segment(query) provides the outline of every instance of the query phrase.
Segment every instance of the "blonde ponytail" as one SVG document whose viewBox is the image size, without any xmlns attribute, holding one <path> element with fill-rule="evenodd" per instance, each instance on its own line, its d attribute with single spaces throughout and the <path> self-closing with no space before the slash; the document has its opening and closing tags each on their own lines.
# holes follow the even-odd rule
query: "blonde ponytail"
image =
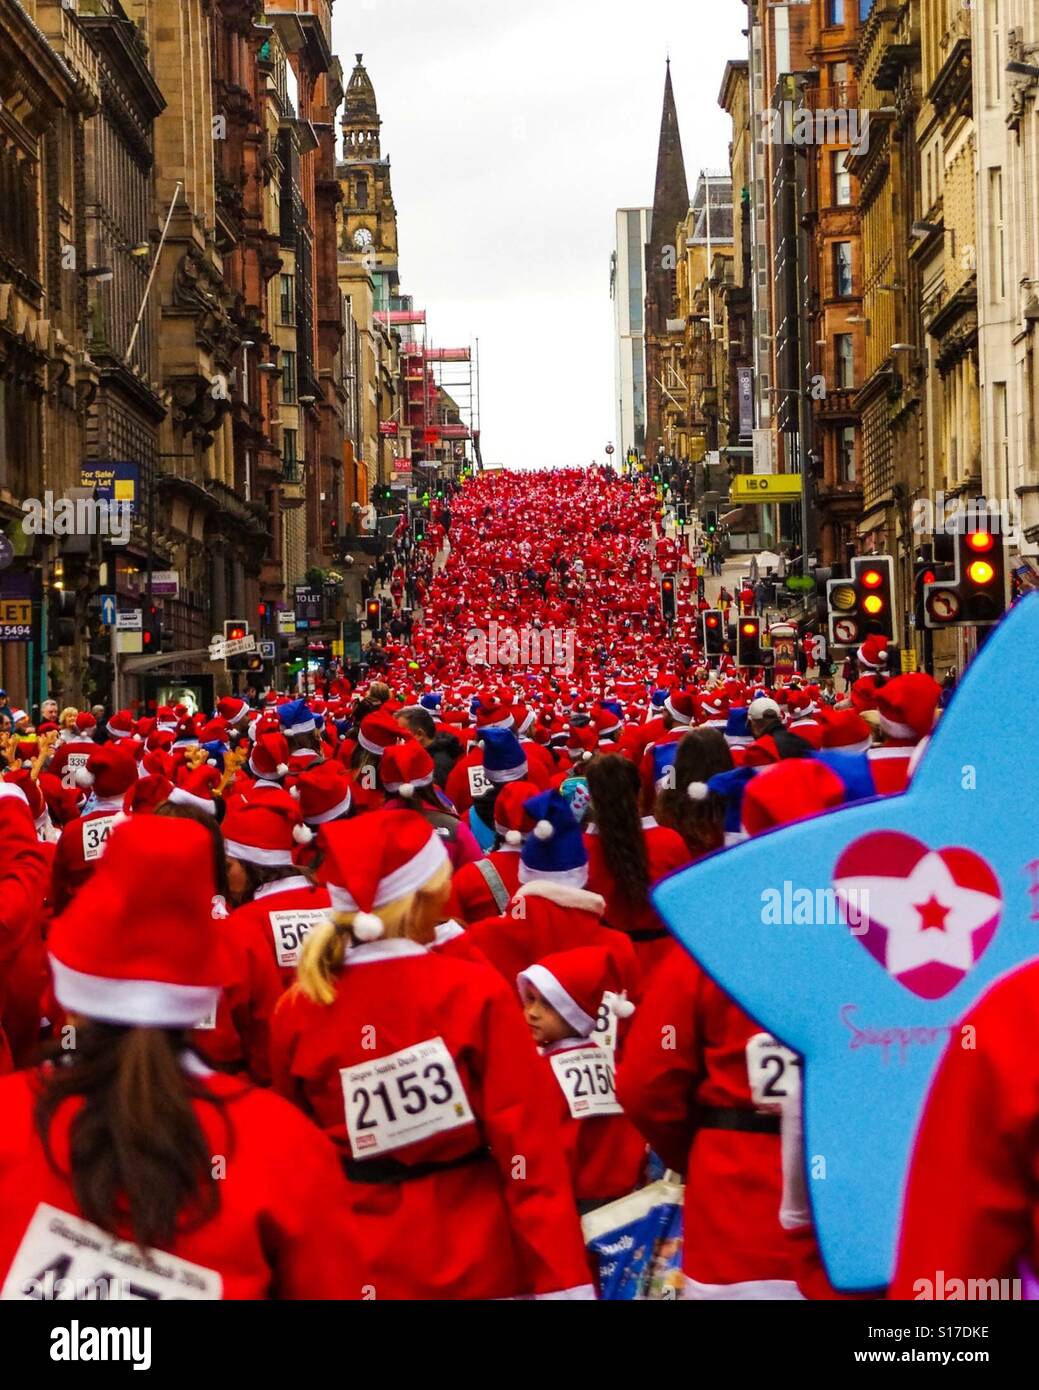
<svg viewBox="0 0 1039 1390">
<path fill-rule="evenodd" d="M 353 935 L 353 924 L 356 916 L 365 914 L 331 913 L 329 917 L 313 929 L 304 940 L 297 969 L 297 980 L 301 991 L 311 1002 L 327 1006 L 336 999 L 336 980 L 346 961 L 349 948 L 361 944 Z M 379 907 L 377 911 L 384 928 L 384 940 L 409 936 L 409 927 L 437 914 L 436 910 L 444 901 L 450 888 L 451 866 L 444 863 L 419 891 Z"/>
</svg>

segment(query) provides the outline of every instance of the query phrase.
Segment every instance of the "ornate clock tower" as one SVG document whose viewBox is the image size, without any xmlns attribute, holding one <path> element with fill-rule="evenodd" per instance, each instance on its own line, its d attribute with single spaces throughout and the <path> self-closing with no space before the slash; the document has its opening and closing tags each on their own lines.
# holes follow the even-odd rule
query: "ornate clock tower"
<svg viewBox="0 0 1039 1390">
<path fill-rule="evenodd" d="M 397 293 L 399 284 L 398 263 L 397 216 L 392 194 L 390 161 L 381 155 L 380 131 L 381 125 L 373 84 L 362 62 L 363 54 L 357 54 L 357 62 L 346 90 L 343 120 L 343 158 L 336 168 L 342 192 L 340 254 L 369 256 L 372 273 L 389 276 L 389 293 Z"/>
</svg>

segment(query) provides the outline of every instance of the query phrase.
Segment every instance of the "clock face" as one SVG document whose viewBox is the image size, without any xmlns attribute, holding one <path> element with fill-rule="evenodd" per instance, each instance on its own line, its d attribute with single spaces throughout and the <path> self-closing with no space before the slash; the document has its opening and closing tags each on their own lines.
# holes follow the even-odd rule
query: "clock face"
<svg viewBox="0 0 1039 1390">
<path fill-rule="evenodd" d="M 354 233 L 353 240 L 353 244 L 356 249 L 361 250 L 365 250 L 371 247 L 373 243 L 373 237 L 371 231 L 366 228 L 360 228 Z"/>
</svg>

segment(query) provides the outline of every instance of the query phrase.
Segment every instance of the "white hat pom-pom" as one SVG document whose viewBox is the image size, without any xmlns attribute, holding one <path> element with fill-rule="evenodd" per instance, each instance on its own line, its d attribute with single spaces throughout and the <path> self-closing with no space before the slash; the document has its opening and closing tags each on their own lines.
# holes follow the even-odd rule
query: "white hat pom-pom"
<svg viewBox="0 0 1039 1390">
<path fill-rule="evenodd" d="M 592 759 L 593 755 L 591 751 L 585 750 L 582 754 L 582 761 L 589 761 Z"/>
<path fill-rule="evenodd" d="M 505 843 L 509 845 L 515 846 L 522 843 L 522 835 L 519 830 L 511 829 L 506 832 L 504 839 Z"/>
<path fill-rule="evenodd" d="M 308 845 L 314 838 L 312 830 L 306 824 L 300 824 L 293 827 L 293 840 L 300 845 Z"/>
<path fill-rule="evenodd" d="M 610 1010 L 617 1018 L 624 1019 L 630 1018 L 636 1012 L 636 1005 L 627 998 L 626 990 L 619 995 L 611 992 L 605 992 L 604 1001 Z"/>
<path fill-rule="evenodd" d="M 301 793 L 298 786 L 295 785 L 289 789 L 289 795 L 295 800 L 300 800 Z"/>
<path fill-rule="evenodd" d="M 363 942 L 373 942 L 382 938 L 385 930 L 382 920 L 374 914 L 363 912 L 358 912 L 353 919 L 352 932 L 356 940 Z"/>
<path fill-rule="evenodd" d="M 690 799 L 694 801 L 701 801 L 706 800 L 709 795 L 710 790 L 706 782 L 694 781 L 689 784 L 687 788 L 687 794 Z"/>
<path fill-rule="evenodd" d="M 399 790 L 399 794 L 402 798 L 409 799 L 414 797 L 416 789 L 413 783 L 405 782 L 400 785 Z"/>
<path fill-rule="evenodd" d="M 533 834 L 539 841 L 546 841 L 552 838 L 554 834 L 554 827 L 550 821 L 543 819 L 537 822 L 534 828 Z"/>
<path fill-rule="evenodd" d="M 95 782 L 94 774 L 90 772 L 86 766 L 80 766 L 75 773 L 75 781 L 78 786 L 85 789 L 91 787 Z"/>
<path fill-rule="evenodd" d="M 287 764 L 283 763 L 279 763 L 276 767 L 275 771 L 277 776 L 282 777 L 288 774 L 289 768 Z"/>
<path fill-rule="evenodd" d="M 211 757 L 207 759 L 207 766 L 217 767 L 217 761 L 215 757 Z"/>
</svg>

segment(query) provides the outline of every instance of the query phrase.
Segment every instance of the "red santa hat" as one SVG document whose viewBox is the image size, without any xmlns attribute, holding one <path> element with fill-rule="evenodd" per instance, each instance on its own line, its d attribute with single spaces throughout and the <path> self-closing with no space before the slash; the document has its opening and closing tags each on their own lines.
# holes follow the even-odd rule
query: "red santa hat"
<svg viewBox="0 0 1039 1390">
<path fill-rule="evenodd" d="M 228 696 L 220 699 L 217 704 L 216 714 L 219 718 L 229 725 L 241 724 L 246 720 L 250 712 L 247 702 L 235 696 Z"/>
<path fill-rule="evenodd" d="M 837 774 L 823 763 L 810 758 L 800 759 L 787 759 L 760 771 L 744 788 L 741 810 L 743 828 L 752 836 L 774 827 L 802 819 L 845 804 L 847 795 L 846 785 Z"/>
<path fill-rule="evenodd" d="M 128 709 L 124 709 L 113 714 L 106 726 L 108 734 L 115 739 L 122 739 L 131 737 L 134 732 L 134 718 L 132 712 Z"/>
<path fill-rule="evenodd" d="M 870 634 L 860 646 L 857 656 L 858 664 L 867 671 L 873 671 L 886 668 L 888 655 L 888 638 L 879 634 Z"/>
<path fill-rule="evenodd" d="M 173 708 L 169 706 L 159 706 L 156 711 L 156 728 L 162 731 L 171 733 L 175 732 L 179 720 Z"/>
<path fill-rule="evenodd" d="M 856 710 L 852 709 L 827 710 L 823 722 L 823 748 L 853 754 L 866 752 L 872 744 L 872 732 L 869 725 Z"/>
<path fill-rule="evenodd" d="M 128 790 L 124 798 L 123 807 L 125 814 L 152 814 L 162 805 L 169 801 L 174 788 L 173 783 L 168 777 L 159 773 L 150 773 L 139 778 L 133 787 Z"/>
<path fill-rule="evenodd" d="M 140 817 L 113 827 L 106 852 L 94 873 L 50 929 L 48 941 L 55 996 L 64 1009 L 103 1022 L 130 1027 L 190 1028 L 213 1013 L 228 972 L 219 934 L 213 928 L 212 903 L 215 892 L 211 836 L 198 824 L 186 820 Z"/>
<path fill-rule="evenodd" d="M 617 1018 L 629 1018 L 635 1011 L 635 1006 L 627 997 L 617 960 L 608 947 L 593 944 L 553 953 L 518 973 L 517 986 L 523 998 L 525 985 L 531 987 L 562 1017 L 578 1036 L 588 1038 L 595 1029 L 600 1004 L 604 1001 Z"/>
<path fill-rule="evenodd" d="M 292 795 L 298 797 L 302 818 L 307 825 L 316 827 L 345 817 L 350 810 L 352 799 L 350 777 L 342 763 L 333 760 L 305 769 L 298 777 L 292 789 Z"/>
<path fill-rule="evenodd" d="M 80 712 L 75 716 L 74 727 L 77 734 L 83 740 L 92 740 L 96 734 L 97 722 L 93 715 L 88 712 Z"/>
<path fill-rule="evenodd" d="M 122 797 L 138 778 L 137 760 L 131 748 L 118 742 L 103 745 L 91 752 L 86 765 L 77 769 L 75 775 L 76 784 L 83 788 L 91 788 L 96 796 L 102 799 Z"/>
<path fill-rule="evenodd" d="M 387 749 L 380 766 L 380 779 L 386 792 L 407 799 L 413 798 L 419 788 L 433 785 L 435 770 L 433 760 L 425 748 L 413 738 Z"/>
<path fill-rule="evenodd" d="M 323 853 L 317 878 L 328 888 L 334 912 L 354 914 L 352 930 L 354 938 L 363 942 L 376 941 L 386 933 L 384 923 L 377 915 L 378 909 L 420 891 L 449 860 L 440 836 L 424 818 L 414 812 L 372 811 L 355 820 L 330 824 L 319 832 L 318 848 Z"/>
<path fill-rule="evenodd" d="M 206 763 L 192 770 L 184 768 L 180 770 L 176 783 L 168 799 L 175 804 L 190 806 L 215 817 L 217 808 L 213 790 L 220 784 L 221 776 L 217 768 Z"/>
<path fill-rule="evenodd" d="M 407 736 L 402 726 L 398 724 L 393 716 L 383 707 L 364 718 L 359 728 L 357 738 L 359 745 L 373 756 L 381 758 L 387 750 Z"/>
<path fill-rule="evenodd" d="M 877 695 L 877 707 L 881 728 L 890 738 L 919 740 L 931 732 L 942 688 L 930 675 L 921 672 L 898 675 L 886 683 Z"/>
<path fill-rule="evenodd" d="M 29 768 L 9 769 L 0 780 L 0 785 L 12 787 L 20 789 L 30 809 L 34 822 L 38 822 L 47 810 L 46 798 L 37 781 L 33 780 Z"/>
<path fill-rule="evenodd" d="M 80 813 L 80 806 L 83 793 L 75 788 L 67 788 L 62 785 L 61 779 L 52 773 L 44 772 L 39 775 L 38 783 L 46 800 L 47 806 L 53 825 L 60 828 L 77 818 Z"/>
<path fill-rule="evenodd" d="M 287 740 L 280 732 L 272 731 L 258 734 L 250 754 L 248 766 L 255 777 L 268 781 L 279 781 L 288 774 L 290 752 Z"/>
<path fill-rule="evenodd" d="M 571 760 L 576 763 L 590 761 L 598 749 L 598 734 L 596 729 L 592 724 L 580 727 L 570 726 L 566 739 L 566 751 Z"/>
<path fill-rule="evenodd" d="M 475 724 L 478 729 L 496 728 L 511 729 L 514 722 L 512 710 L 493 690 L 484 690 L 475 702 Z"/>
<path fill-rule="evenodd" d="M 289 867 L 295 864 L 295 850 L 313 840 L 313 833 L 303 822 L 298 803 L 289 794 L 277 789 L 259 799 L 239 800 L 228 810 L 222 825 L 226 855 L 230 858 L 263 867 Z"/>
<path fill-rule="evenodd" d="M 664 702 L 664 709 L 678 725 L 690 725 L 694 719 L 695 711 L 694 697 L 688 692 L 672 688 Z"/>
<path fill-rule="evenodd" d="M 518 848 L 534 829 L 535 821 L 525 808 L 525 803 L 538 794 L 538 786 L 526 780 L 504 784 L 494 803 L 494 828 L 509 847 Z"/>
<path fill-rule="evenodd" d="M 729 708 L 728 701 L 720 691 L 713 691 L 697 697 L 696 703 L 696 711 L 698 723 L 724 728 L 727 722 Z"/>
</svg>

